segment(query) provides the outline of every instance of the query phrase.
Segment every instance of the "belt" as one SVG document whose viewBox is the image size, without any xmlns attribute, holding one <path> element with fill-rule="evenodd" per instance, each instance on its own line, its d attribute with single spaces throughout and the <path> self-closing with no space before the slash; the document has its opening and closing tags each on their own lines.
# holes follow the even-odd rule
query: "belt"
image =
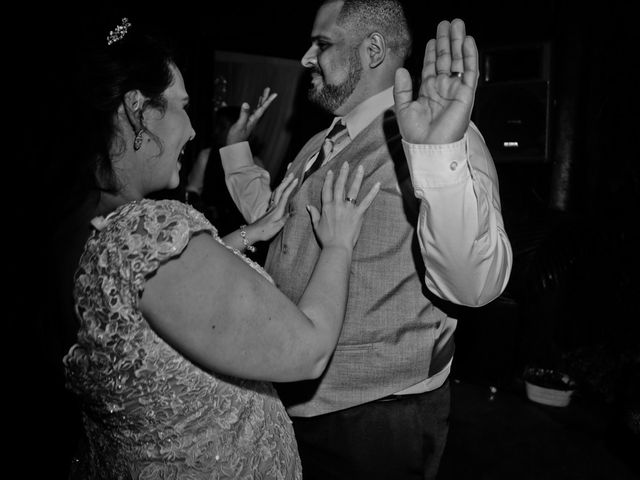
<svg viewBox="0 0 640 480">
<path fill-rule="evenodd" d="M 387 402 L 396 401 L 414 398 L 423 395 L 433 392 L 431 391 L 424 391 L 426 392 L 421 392 L 409 394 L 402 394 L 400 395 L 396 394 L 392 394 L 385 397 L 379 399 L 373 401 L 375 402 Z"/>
<path fill-rule="evenodd" d="M 440 389 L 444 386 L 448 384 L 449 380 L 448 377 L 443 383 L 443 384 L 436 388 L 432 390 L 428 390 L 423 392 L 410 393 L 404 394 L 392 394 L 373 401 L 374 402 L 388 402 L 409 399 L 415 398 L 419 396 L 424 395 L 435 392 Z"/>
</svg>

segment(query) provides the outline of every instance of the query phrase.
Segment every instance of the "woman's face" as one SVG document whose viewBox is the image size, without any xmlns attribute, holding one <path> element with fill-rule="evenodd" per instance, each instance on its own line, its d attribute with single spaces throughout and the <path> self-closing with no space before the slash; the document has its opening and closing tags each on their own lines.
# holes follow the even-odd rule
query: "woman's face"
<svg viewBox="0 0 640 480">
<path fill-rule="evenodd" d="M 160 190 L 177 188 L 180 183 L 180 158 L 187 142 L 195 137 L 195 132 L 192 126 L 186 109 L 189 99 L 181 73 L 177 67 L 171 66 L 174 79 L 173 83 L 165 90 L 164 94 L 167 104 L 164 112 L 152 108 L 145 111 L 145 122 L 147 130 L 158 138 L 162 144 L 152 141 L 147 146 L 150 151 L 150 155 L 143 163 L 143 174 L 145 194 Z"/>
</svg>

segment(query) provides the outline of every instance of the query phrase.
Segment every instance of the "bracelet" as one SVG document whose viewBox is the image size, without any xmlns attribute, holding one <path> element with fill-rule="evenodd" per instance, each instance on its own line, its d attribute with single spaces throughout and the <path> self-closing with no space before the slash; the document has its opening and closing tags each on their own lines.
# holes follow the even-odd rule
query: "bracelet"
<svg viewBox="0 0 640 480">
<path fill-rule="evenodd" d="M 252 245 L 247 241 L 245 228 L 248 225 L 244 224 L 240 226 L 240 235 L 242 239 L 242 242 L 246 250 L 250 251 L 252 253 L 256 251 L 256 247 Z"/>
</svg>

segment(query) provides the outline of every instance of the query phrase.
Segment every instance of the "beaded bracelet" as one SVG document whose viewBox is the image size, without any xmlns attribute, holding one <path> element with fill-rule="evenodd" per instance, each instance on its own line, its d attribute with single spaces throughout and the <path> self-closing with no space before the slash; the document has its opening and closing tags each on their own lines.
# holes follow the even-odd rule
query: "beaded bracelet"
<svg viewBox="0 0 640 480">
<path fill-rule="evenodd" d="M 247 225 L 245 224 L 240 226 L 240 235 L 242 239 L 242 242 L 246 250 L 250 251 L 252 253 L 256 251 L 256 247 L 250 244 L 247 240 L 246 235 L 247 235 L 245 229 Z"/>
</svg>

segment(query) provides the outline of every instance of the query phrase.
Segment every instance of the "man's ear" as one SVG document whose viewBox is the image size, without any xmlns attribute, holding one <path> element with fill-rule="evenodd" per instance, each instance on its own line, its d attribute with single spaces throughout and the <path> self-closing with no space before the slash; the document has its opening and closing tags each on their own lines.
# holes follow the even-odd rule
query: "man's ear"
<svg viewBox="0 0 640 480">
<path fill-rule="evenodd" d="M 387 49 L 385 39 L 383 35 L 377 32 L 372 32 L 365 40 L 366 52 L 368 60 L 368 66 L 371 68 L 375 68 L 382 64 L 387 54 Z"/>
<path fill-rule="evenodd" d="M 138 90 L 131 90 L 125 94 L 123 104 L 126 115 L 133 128 L 137 133 L 142 127 L 143 118 L 142 115 L 145 96 Z"/>
</svg>

